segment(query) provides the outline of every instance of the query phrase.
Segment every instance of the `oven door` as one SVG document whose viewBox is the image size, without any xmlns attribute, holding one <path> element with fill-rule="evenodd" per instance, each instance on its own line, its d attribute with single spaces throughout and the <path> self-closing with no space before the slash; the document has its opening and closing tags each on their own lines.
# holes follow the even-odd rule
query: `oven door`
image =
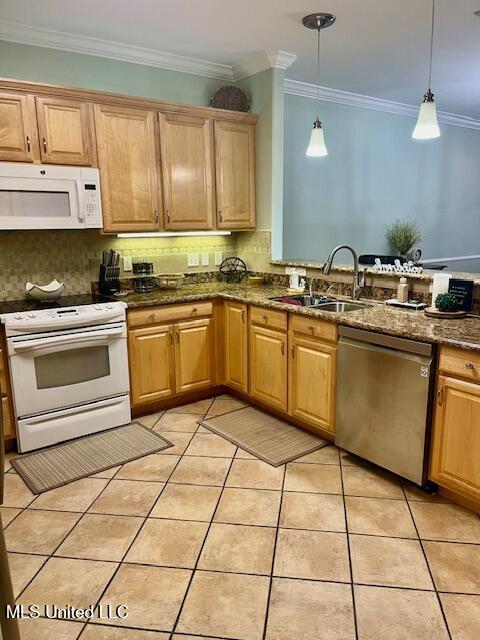
<svg viewBox="0 0 480 640">
<path fill-rule="evenodd" d="M 8 344 L 15 409 L 17 418 L 29 416 L 125 393 L 129 391 L 128 361 L 125 323 L 114 323 L 89 329 L 82 329 L 25 337 L 8 338 Z"/>
</svg>

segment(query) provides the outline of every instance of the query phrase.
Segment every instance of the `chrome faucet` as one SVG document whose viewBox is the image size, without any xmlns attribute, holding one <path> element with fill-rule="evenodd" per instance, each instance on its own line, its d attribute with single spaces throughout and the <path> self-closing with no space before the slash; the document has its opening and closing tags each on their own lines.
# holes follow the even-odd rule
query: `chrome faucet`
<svg viewBox="0 0 480 640">
<path fill-rule="evenodd" d="M 315 293 L 315 286 L 316 282 L 315 278 L 311 277 L 309 283 L 309 297 L 312 298 L 314 297 Z"/>
<path fill-rule="evenodd" d="M 339 245 L 331 251 L 323 268 L 323 272 L 325 275 L 329 275 L 332 266 L 333 260 L 337 252 L 342 249 L 346 249 L 350 251 L 352 255 L 354 263 L 354 268 L 352 288 L 352 299 L 358 299 L 361 291 L 365 285 L 365 275 L 364 271 L 359 279 L 359 266 L 358 255 L 352 247 L 348 245 Z"/>
</svg>

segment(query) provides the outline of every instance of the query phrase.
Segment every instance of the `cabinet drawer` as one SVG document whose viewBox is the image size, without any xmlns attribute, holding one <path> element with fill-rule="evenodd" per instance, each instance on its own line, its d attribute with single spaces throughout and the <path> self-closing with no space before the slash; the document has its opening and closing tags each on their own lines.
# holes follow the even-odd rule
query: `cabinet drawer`
<svg viewBox="0 0 480 640">
<path fill-rule="evenodd" d="M 287 319 L 288 317 L 286 312 L 255 306 L 251 306 L 250 317 L 252 325 L 253 324 L 261 325 L 285 331 L 287 330 Z"/>
<path fill-rule="evenodd" d="M 179 320 L 192 319 L 199 317 L 211 316 L 213 312 L 213 302 L 198 302 L 200 303 L 182 304 L 172 306 L 156 307 L 128 311 L 128 323 L 129 327 L 133 327 L 146 326 L 160 323 L 164 324 Z"/>
<path fill-rule="evenodd" d="M 439 364 L 439 369 L 442 373 L 446 373 L 480 383 L 480 353 L 448 347 L 442 347 L 440 351 Z"/>
<path fill-rule="evenodd" d="M 4 396 L 1 400 L 1 407 L 3 418 L 3 427 L 4 437 L 15 437 L 15 426 L 12 417 L 10 409 L 9 399 Z"/>
<path fill-rule="evenodd" d="M 336 342 L 337 338 L 337 326 L 335 323 L 316 319 L 309 317 L 291 314 L 290 321 L 290 330 L 295 333 L 307 335 L 311 337 L 329 341 Z"/>
</svg>

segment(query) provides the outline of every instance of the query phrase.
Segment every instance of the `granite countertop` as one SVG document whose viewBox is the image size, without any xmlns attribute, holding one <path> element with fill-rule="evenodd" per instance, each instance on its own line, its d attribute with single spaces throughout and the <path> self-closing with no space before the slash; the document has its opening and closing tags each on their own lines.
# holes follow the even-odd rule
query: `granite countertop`
<svg viewBox="0 0 480 640">
<path fill-rule="evenodd" d="M 359 310 L 342 313 L 335 313 L 276 302 L 268 299 L 288 294 L 284 287 L 261 285 L 240 285 L 220 283 L 207 283 L 203 284 L 185 285 L 176 290 L 157 290 L 149 294 L 131 293 L 123 299 L 131 310 L 135 308 L 212 299 L 216 297 L 242 302 L 254 303 L 263 306 L 328 320 L 340 324 L 412 339 L 453 346 L 480 352 L 480 317 L 474 316 L 456 320 L 437 320 L 426 317 L 423 311 L 406 310 L 390 307 L 381 302 L 369 300 L 361 300 L 366 306 Z"/>
</svg>

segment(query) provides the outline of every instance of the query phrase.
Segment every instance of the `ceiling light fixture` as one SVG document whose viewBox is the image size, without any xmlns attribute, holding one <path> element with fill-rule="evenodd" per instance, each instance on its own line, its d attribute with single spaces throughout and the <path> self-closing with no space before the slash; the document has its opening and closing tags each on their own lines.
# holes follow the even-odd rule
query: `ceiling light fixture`
<svg viewBox="0 0 480 640">
<path fill-rule="evenodd" d="M 421 105 L 416 125 L 412 134 L 412 138 L 417 139 L 432 139 L 440 137 L 441 133 L 439 127 L 437 118 L 436 107 L 434 100 L 434 95 L 431 90 L 432 64 L 434 37 L 435 15 L 435 0 L 432 0 L 432 10 L 431 29 L 430 48 L 429 69 L 428 90 L 424 97 L 423 101 Z"/>
<path fill-rule="evenodd" d="M 319 77 L 320 71 L 320 33 L 322 29 L 332 26 L 336 19 L 334 15 L 327 13 L 316 13 L 305 16 L 302 21 L 304 26 L 309 29 L 313 29 L 317 30 L 317 105 L 320 101 L 320 81 Z M 328 155 L 328 151 L 325 143 L 324 134 L 321 122 L 317 114 L 311 134 L 309 145 L 306 151 L 306 155 L 310 157 L 323 157 Z"/>
</svg>

